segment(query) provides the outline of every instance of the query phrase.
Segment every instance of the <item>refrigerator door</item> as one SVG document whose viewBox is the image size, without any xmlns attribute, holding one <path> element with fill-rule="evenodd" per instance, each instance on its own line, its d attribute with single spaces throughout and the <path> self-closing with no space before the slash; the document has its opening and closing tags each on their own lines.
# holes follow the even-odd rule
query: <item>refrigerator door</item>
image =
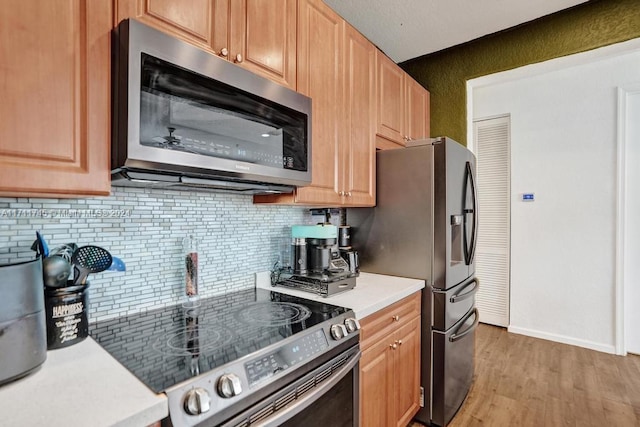
<svg viewBox="0 0 640 427">
<path fill-rule="evenodd" d="M 471 278 L 471 279 L 455 287 L 448 290 L 443 290 L 433 289 L 433 328 L 442 331 L 446 331 L 456 323 L 475 306 L 475 300 L 479 285 L 477 278 Z"/>
<path fill-rule="evenodd" d="M 472 153 L 463 146 L 449 138 L 443 137 L 435 139 L 434 146 L 434 256 L 433 287 L 444 290 L 449 289 L 464 281 L 473 275 L 475 270 L 473 266 L 473 251 L 475 247 L 475 233 L 477 233 L 475 210 L 475 159 Z"/>
<path fill-rule="evenodd" d="M 430 281 L 432 274 L 433 240 L 433 147 L 430 143 L 410 148 L 381 151 L 377 153 L 377 207 L 349 209 L 348 218 L 353 230 L 352 245 L 358 250 L 360 270 L 366 272 L 421 279 Z"/>
<path fill-rule="evenodd" d="M 448 424 L 462 404 L 472 384 L 474 369 L 474 353 L 475 331 L 479 321 L 478 311 L 474 308 L 467 313 L 461 321 L 447 331 L 432 331 L 433 347 L 431 409 L 431 423 L 440 426 L 444 426 Z"/>
</svg>

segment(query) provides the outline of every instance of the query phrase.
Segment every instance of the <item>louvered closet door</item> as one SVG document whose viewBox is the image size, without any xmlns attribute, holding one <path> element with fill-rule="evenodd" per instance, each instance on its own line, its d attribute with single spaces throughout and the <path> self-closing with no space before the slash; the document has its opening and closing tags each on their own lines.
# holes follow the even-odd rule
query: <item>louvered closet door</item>
<svg viewBox="0 0 640 427">
<path fill-rule="evenodd" d="M 492 119 L 474 121 L 474 144 L 477 160 L 478 216 L 478 240 L 476 252 L 476 273 L 481 285 L 477 294 L 477 306 L 479 310 L 481 322 L 505 327 L 509 325 L 510 253 L 510 128 L 510 118 L 506 116 Z"/>
</svg>

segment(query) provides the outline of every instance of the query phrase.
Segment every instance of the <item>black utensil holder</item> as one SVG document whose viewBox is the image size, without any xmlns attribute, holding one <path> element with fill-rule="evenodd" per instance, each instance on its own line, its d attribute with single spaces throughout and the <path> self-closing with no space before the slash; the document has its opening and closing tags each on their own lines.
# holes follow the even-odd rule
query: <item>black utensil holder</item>
<svg viewBox="0 0 640 427">
<path fill-rule="evenodd" d="M 88 292 L 89 284 L 79 285 L 73 285 L 73 281 L 68 281 L 67 287 L 58 288 L 45 288 L 45 306 L 47 337 L 47 348 L 50 350 L 67 347 L 77 343 L 85 339 L 88 335 L 88 318 L 87 314 L 88 306 Z"/>
</svg>

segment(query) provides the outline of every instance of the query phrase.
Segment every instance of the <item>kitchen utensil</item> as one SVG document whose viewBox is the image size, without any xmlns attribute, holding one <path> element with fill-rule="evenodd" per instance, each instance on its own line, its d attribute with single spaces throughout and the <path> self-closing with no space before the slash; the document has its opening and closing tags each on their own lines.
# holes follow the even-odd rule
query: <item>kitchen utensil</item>
<svg viewBox="0 0 640 427">
<path fill-rule="evenodd" d="M 87 245 L 88 246 L 79 247 L 74 253 L 72 257 L 72 263 L 74 266 L 74 285 L 85 284 L 88 274 L 93 273 L 101 272 L 109 268 L 113 262 L 113 258 L 107 250 L 97 246 Z"/>
<path fill-rule="evenodd" d="M 66 244 L 55 248 L 50 252 L 50 256 L 58 255 L 66 259 L 70 264 L 73 254 L 78 248 L 77 244 L 73 243 L 68 243 Z"/>
<path fill-rule="evenodd" d="M 44 257 L 50 256 L 49 255 L 49 248 L 46 241 L 39 231 L 36 231 L 36 233 L 37 239 L 36 239 L 38 250 L 39 248 L 39 253 Z M 32 248 L 33 250 L 33 245 Z"/>
<path fill-rule="evenodd" d="M 61 256 L 57 255 L 53 255 L 43 259 L 43 277 L 45 286 L 56 288 L 66 286 L 67 282 L 71 273 L 71 263 Z"/>
<path fill-rule="evenodd" d="M 115 256 L 112 256 L 112 262 L 110 266 L 107 270 L 108 271 L 126 271 L 126 266 L 124 262 L 119 258 Z"/>
<path fill-rule="evenodd" d="M 352 273 L 359 273 L 359 262 L 358 253 L 355 249 L 351 248 L 349 249 L 339 249 L 340 255 L 349 265 L 349 271 Z"/>
</svg>

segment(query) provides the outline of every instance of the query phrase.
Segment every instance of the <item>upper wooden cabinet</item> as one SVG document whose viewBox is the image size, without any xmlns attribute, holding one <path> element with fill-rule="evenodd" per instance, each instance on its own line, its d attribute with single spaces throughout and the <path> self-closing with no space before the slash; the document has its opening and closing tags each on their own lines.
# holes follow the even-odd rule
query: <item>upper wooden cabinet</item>
<svg viewBox="0 0 640 427">
<path fill-rule="evenodd" d="M 135 18 L 146 24 L 182 39 L 210 51 L 213 44 L 214 12 L 218 1 L 204 0 L 183 0 L 179 1 L 165 0 L 115 0 L 116 9 L 114 26 L 124 19 Z M 227 20 L 221 19 L 226 24 Z"/>
<path fill-rule="evenodd" d="M 403 144 L 405 135 L 405 118 L 404 114 L 405 107 L 404 72 L 392 61 L 382 53 L 378 51 L 376 55 L 377 77 L 377 134 L 391 141 Z"/>
<path fill-rule="evenodd" d="M 229 40 L 229 51 L 230 59 L 242 66 L 254 72 L 290 88 L 296 90 L 296 68 L 297 0 L 227 0 L 231 5 Z"/>
<path fill-rule="evenodd" d="M 116 24 L 125 18 L 135 18 L 153 27 L 182 39 L 214 54 L 229 60 L 254 72 L 292 89 L 296 90 L 296 19 L 297 7 L 296 0 L 181 0 L 117 0 Z"/>
<path fill-rule="evenodd" d="M 298 188 L 292 195 L 255 196 L 254 202 L 262 203 L 304 204 L 314 206 L 374 206 L 375 199 L 375 47 L 320 0 L 301 0 L 299 4 L 298 33 L 298 91 L 312 98 L 312 182 L 310 186 Z"/>
<path fill-rule="evenodd" d="M 297 188 L 294 196 L 296 203 L 337 205 L 341 203 L 340 163 L 342 152 L 340 147 L 341 137 L 344 133 L 341 120 L 343 100 L 344 71 L 343 50 L 344 30 L 345 22 L 320 0 L 300 0 L 299 5 L 298 34 L 298 91 L 312 98 L 312 186 Z"/>
<path fill-rule="evenodd" d="M 110 141 L 110 53 L 112 13 L 111 0 L 58 0 L 54 2 L 44 2 L 36 0 L 13 0 L 4 3 L 0 11 L 0 89 L 3 98 L 0 104 L 0 196 L 31 196 L 68 197 L 94 195 L 108 195 L 110 191 L 109 145 Z"/>
<path fill-rule="evenodd" d="M 377 65 L 377 135 L 376 146 L 380 149 L 399 148 L 405 145 L 407 141 L 429 137 L 429 92 L 407 74 L 385 55 L 377 50 L 376 61 Z"/>
<path fill-rule="evenodd" d="M 406 107 L 406 134 L 410 140 L 428 138 L 430 134 L 429 117 L 430 95 L 428 91 L 408 75 L 404 74 L 405 79 Z"/>
<path fill-rule="evenodd" d="M 344 130 L 345 134 L 341 159 L 344 163 L 341 168 L 342 174 L 341 184 L 343 193 L 342 206 L 375 206 L 375 124 L 375 61 L 376 47 L 351 26 L 347 24 L 345 28 L 344 49 L 345 56 L 344 115 Z"/>
</svg>

